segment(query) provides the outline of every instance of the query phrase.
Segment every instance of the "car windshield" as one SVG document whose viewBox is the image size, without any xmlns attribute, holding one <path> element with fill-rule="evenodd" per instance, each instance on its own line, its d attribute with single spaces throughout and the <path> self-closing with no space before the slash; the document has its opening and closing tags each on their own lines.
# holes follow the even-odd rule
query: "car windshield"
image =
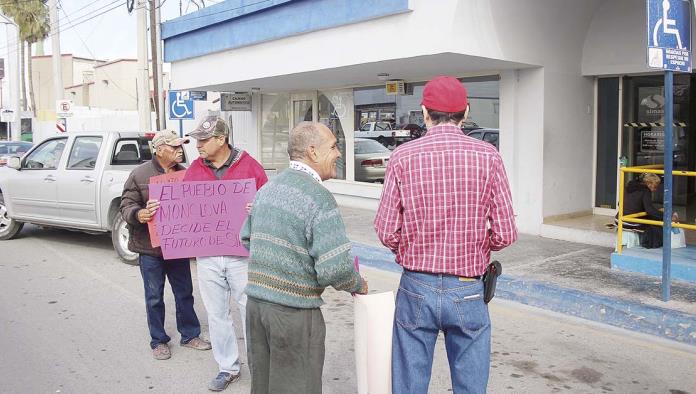
<svg viewBox="0 0 696 394">
<path fill-rule="evenodd" d="M 355 154 L 383 153 L 388 154 L 392 152 L 377 141 L 371 140 L 355 140 Z"/>
<path fill-rule="evenodd" d="M 376 132 L 377 131 L 380 131 L 391 130 L 390 124 L 387 122 L 378 122 L 375 127 Z"/>
</svg>

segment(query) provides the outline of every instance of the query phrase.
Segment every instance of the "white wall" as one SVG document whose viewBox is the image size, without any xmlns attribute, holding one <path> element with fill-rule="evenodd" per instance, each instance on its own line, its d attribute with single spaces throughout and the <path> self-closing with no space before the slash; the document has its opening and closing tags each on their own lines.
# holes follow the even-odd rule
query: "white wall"
<svg viewBox="0 0 696 394">
<path fill-rule="evenodd" d="M 363 85 L 374 76 L 350 75 L 355 65 L 374 65 L 373 70 L 398 58 L 404 69 L 426 56 L 448 53 L 462 55 L 461 73 L 500 73 L 500 147 L 511 181 L 519 227 L 524 232 L 538 234 L 544 217 L 591 210 L 592 206 L 593 79 L 583 77 L 584 67 L 583 51 L 587 51 L 588 30 L 601 20 L 608 7 L 629 14 L 635 13 L 638 0 L 442 0 L 436 1 L 410 0 L 412 12 L 296 36 L 172 63 L 172 85 L 182 88 L 223 85 L 240 82 L 273 86 L 274 78 L 286 80 L 289 74 L 306 80 L 307 91 L 324 88 L 313 76 L 326 77 L 326 70 L 335 70 L 337 80 L 355 82 L 333 87 Z M 365 45 L 365 37 L 400 37 L 386 45 Z M 245 66 L 236 68 L 234 74 L 225 71 L 231 62 Z M 437 74 L 425 70 L 418 80 L 426 80 Z"/>
</svg>

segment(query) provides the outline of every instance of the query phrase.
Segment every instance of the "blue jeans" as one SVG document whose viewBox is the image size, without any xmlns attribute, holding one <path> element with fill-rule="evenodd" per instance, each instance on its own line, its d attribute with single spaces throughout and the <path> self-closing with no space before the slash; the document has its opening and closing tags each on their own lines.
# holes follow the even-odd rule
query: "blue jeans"
<svg viewBox="0 0 696 394">
<path fill-rule="evenodd" d="M 487 305 L 483 302 L 483 284 L 481 280 L 469 281 L 462 281 L 456 276 L 424 273 L 404 270 L 397 295 L 392 350 L 392 389 L 394 393 L 425 394 L 428 390 L 431 373 L 434 349 L 439 331 L 443 331 L 454 393 L 485 393 L 489 375 L 491 328 Z"/>
<path fill-rule="evenodd" d="M 200 335 L 200 324 L 194 309 L 193 287 L 189 259 L 183 259 L 165 260 L 161 257 L 150 256 L 141 254 L 139 258 L 140 268 L 144 284 L 147 318 L 151 338 L 150 345 L 153 350 L 159 343 L 168 343 L 171 339 L 166 333 L 164 328 L 165 314 L 164 294 L 165 276 L 169 282 L 175 299 L 177 328 L 181 336 L 181 343 L 186 343 Z"/>
</svg>

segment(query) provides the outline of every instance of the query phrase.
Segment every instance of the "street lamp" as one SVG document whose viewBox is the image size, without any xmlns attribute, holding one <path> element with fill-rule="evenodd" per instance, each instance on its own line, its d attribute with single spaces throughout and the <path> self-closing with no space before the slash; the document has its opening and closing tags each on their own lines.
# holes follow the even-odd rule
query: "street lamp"
<svg viewBox="0 0 696 394">
<path fill-rule="evenodd" d="M 16 60 L 14 70 L 15 82 L 12 86 L 14 94 L 15 109 L 14 120 L 14 126 L 11 130 L 8 126 L 8 139 L 11 140 L 17 141 L 21 140 L 21 119 L 20 96 L 20 63 L 21 43 L 19 29 L 18 25 L 8 17 L 0 13 L 0 18 L 5 19 L 0 21 L 1 23 L 6 25 L 6 34 L 7 40 L 9 43 L 9 29 L 7 25 L 11 25 L 15 27 L 16 33 Z M 10 47 L 8 44 L 7 49 L 7 58 L 9 64 L 10 52 Z"/>
</svg>

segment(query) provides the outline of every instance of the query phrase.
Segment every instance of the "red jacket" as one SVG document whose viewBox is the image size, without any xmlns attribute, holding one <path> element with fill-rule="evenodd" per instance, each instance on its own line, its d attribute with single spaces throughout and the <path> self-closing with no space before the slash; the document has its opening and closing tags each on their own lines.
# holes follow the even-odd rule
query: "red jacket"
<svg viewBox="0 0 696 394">
<path fill-rule="evenodd" d="M 263 168 L 260 164 L 245 151 L 242 151 L 239 158 L 233 162 L 224 174 L 221 180 L 231 180 L 248 179 L 252 178 L 256 180 L 256 187 L 258 191 L 268 180 Z M 217 180 L 213 170 L 204 163 L 202 158 L 198 157 L 185 172 L 184 181 L 200 181 Z"/>
</svg>

